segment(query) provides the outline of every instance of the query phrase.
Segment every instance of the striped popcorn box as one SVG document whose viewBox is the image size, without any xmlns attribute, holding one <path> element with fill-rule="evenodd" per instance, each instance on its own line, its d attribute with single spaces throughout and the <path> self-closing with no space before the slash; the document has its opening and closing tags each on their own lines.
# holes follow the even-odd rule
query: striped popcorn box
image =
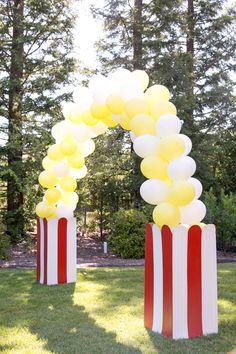
<svg viewBox="0 0 236 354">
<path fill-rule="evenodd" d="M 51 285 L 76 282 L 76 219 L 72 218 L 68 219 L 64 218 L 59 219 L 55 218 L 48 220 L 39 218 L 37 221 L 37 281 L 42 284 Z"/>
<path fill-rule="evenodd" d="M 217 287 L 216 260 L 216 238 L 214 225 L 206 225 L 201 229 L 199 225 L 194 225 L 189 228 L 181 225 L 171 229 L 167 226 L 163 226 L 161 230 L 157 225 L 153 225 L 147 224 L 146 229 L 145 261 L 144 317 L 144 323 L 145 327 L 168 337 L 176 339 L 196 337 L 218 332 Z"/>
</svg>

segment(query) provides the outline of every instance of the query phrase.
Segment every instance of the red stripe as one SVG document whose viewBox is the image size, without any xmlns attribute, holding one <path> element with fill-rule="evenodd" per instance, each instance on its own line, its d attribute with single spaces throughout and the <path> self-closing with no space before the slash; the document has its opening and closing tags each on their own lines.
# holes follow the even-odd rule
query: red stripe
<svg viewBox="0 0 236 354">
<path fill-rule="evenodd" d="M 48 227 L 47 229 L 47 224 L 48 224 L 46 219 L 43 219 L 44 227 L 44 284 L 47 284 L 47 253 L 48 255 L 47 246 L 48 233 L 47 231 Z"/>
<path fill-rule="evenodd" d="M 188 234 L 188 329 L 189 337 L 202 336 L 202 300 L 201 277 L 201 229 L 198 225 L 194 225 L 189 229 Z"/>
<path fill-rule="evenodd" d="M 37 273 L 36 271 L 37 275 L 37 280 L 39 283 L 40 279 L 40 221 L 38 217 L 37 220 Z"/>
<path fill-rule="evenodd" d="M 67 219 L 65 218 L 61 218 L 58 222 L 58 283 L 66 283 L 67 281 Z"/>
<path fill-rule="evenodd" d="M 145 254 L 145 268 L 144 291 L 144 326 L 147 328 L 152 329 L 153 323 L 153 309 L 154 287 L 154 272 L 153 249 L 153 238 L 152 227 L 149 223 L 146 226 Z"/>
<path fill-rule="evenodd" d="M 172 289 L 172 234 L 170 228 L 165 225 L 162 228 L 162 241 L 163 263 L 163 315 L 162 334 L 168 337 L 172 337 L 173 319 L 173 312 Z"/>
</svg>

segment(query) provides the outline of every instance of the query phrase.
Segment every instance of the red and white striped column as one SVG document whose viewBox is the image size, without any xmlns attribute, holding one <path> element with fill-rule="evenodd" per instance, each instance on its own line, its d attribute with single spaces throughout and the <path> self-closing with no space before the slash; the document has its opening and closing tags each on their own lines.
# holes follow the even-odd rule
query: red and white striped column
<svg viewBox="0 0 236 354">
<path fill-rule="evenodd" d="M 37 221 L 37 281 L 42 284 L 49 285 L 53 285 L 65 283 L 71 283 L 76 282 L 76 265 L 77 261 L 76 256 L 76 219 L 72 218 L 68 219 L 64 218 L 59 219 L 55 218 L 48 220 L 39 218 Z"/>
<path fill-rule="evenodd" d="M 157 225 L 153 225 L 147 224 L 146 229 L 145 261 L 144 317 L 144 326 L 163 335 L 175 339 L 196 337 L 218 332 L 217 287 L 216 258 L 216 238 L 214 225 L 205 225 L 202 229 L 197 224 L 189 228 L 181 225 L 171 229 L 167 226 L 163 226 L 161 230 Z"/>
</svg>

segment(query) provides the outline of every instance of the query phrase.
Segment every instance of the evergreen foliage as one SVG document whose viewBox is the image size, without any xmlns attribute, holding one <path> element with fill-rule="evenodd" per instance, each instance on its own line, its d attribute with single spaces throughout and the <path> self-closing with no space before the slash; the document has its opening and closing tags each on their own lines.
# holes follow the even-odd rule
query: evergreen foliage
<svg viewBox="0 0 236 354">
<path fill-rule="evenodd" d="M 37 1 L 33 0 L 0 0 L 0 34 L 1 38 L 0 53 L 0 73 L 1 81 L 0 85 L 1 115 L 1 131 L 4 135 L 5 143 L 0 151 L 3 161 L 0 176 L 2 180 L 1 185 L 7 185 L 7 210 L 6 219 L 7 229 L 12 238 L 12 242 L 16 242 L 18 237 L 24 234 L 26 223 L 32 215 L 32 203 L 36 198 L 38 192 L 34 186 L 37 182 L 36 176 L 40 168 L 40 160 L 50 140 L 48 133 L 51 125 L 62 118 L 60 111 L 60 102 L 68 97 L 68 92 L 62 89 L 62 85 L 67 85 L 70 81 L 70 74 L 74 68 L 74 61 L 72 57 L 72 31 L 74 19 L 70 8 L 72 4 L 69 0 L 64 0 L 57 2 L 50 0 Z"/>
</svg>

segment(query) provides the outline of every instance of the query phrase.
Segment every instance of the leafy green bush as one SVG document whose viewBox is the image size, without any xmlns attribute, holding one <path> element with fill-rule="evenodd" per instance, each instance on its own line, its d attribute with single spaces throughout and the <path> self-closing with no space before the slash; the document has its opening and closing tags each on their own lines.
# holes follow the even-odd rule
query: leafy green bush
<svg viewBox="0 0 236 354">
<path fill-rule="evenodd" d="M 207 214 L 205 220 L 206 223 L 213 223 L 216 225 L 217 233 L 217 241 L 222 244 L 222 247 L 226 250 L 229 244 L 234 240 L 236 240 L 236 194 L 234 193 L 225 194 L 224 189 L 221 190 L 219 195 L 215 196 L 211 188 L 210 191 L 205 193 L 205 202 L 207 209 Z"/>
<path fill-rule="evenodd" d="M 145 230 L 145 225 L 147 222 L 147 216 L 143 212 L 136 210 L 126 210 L 122 209 L 115 213 L 111 219 L 111 226 L 112 234 L 108 238 L 109 245 L 114 253 L 115 254 L 123 258 L 144 258 Z"/>
<path fill-rule="evenodd" d="M 1 220 L 0 221 L 0 259 L 3 260 L 8 259 L 10 254 L 10 248 L 11 244 L 10 241 L 10 237 L 6 234 L 6 230 L 5 226 Z"/>
</svg>

